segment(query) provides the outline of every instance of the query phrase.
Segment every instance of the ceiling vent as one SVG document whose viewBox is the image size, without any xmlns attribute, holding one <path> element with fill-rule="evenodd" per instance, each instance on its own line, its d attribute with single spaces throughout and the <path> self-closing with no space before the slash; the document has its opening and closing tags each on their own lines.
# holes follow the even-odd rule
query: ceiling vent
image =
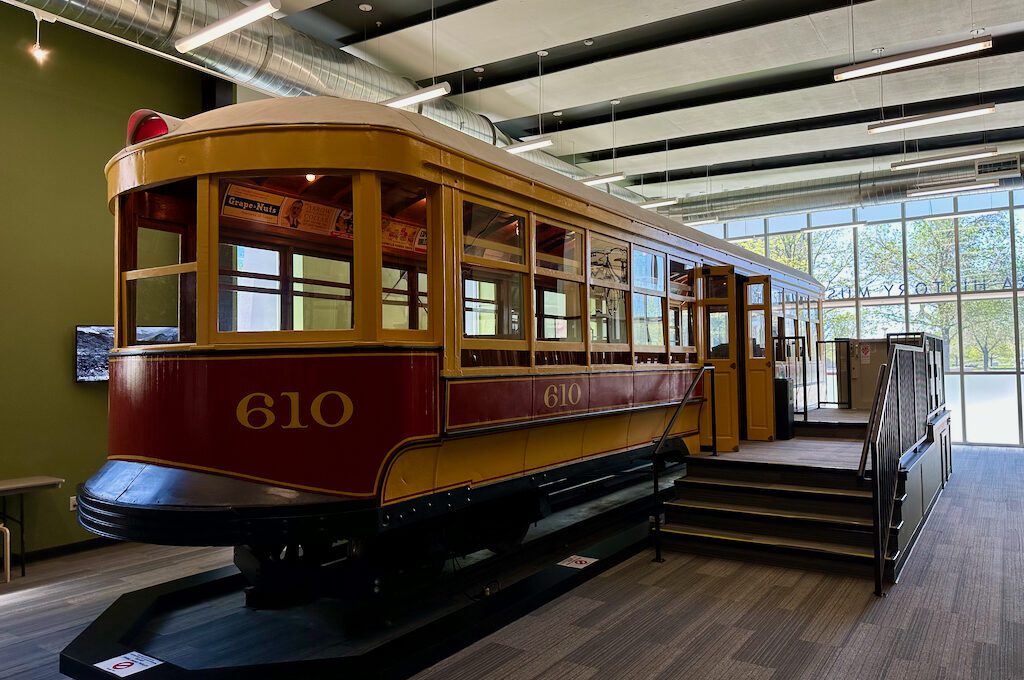
<svg viewBox="0 0 1024 680">
<path fill-rule="evenodd" d="M 1020 157 L 1017 153 L 993 158 L 980 160 L 976 161 L 976 174 L 978 180 L 992 180 L 1008 178 L 1021 178 Z"/>
</svg>

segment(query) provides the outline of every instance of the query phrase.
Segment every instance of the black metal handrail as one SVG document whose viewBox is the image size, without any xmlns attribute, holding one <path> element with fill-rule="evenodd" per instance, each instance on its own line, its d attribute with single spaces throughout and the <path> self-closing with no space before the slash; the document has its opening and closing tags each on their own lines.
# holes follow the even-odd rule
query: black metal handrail
<svg viewBox="0 0 1024 680">
<path fill-rule="evenodd" d="M 866 467 L 870 455 L 873 505 L 875 594 L 883 597 L 885 569 L 901 461 L 904 455 L 913 450 L 927 438 L 929 420 L 939 409 L 944 408 L 944 398 L 940 387 L 943 371 L 941 341 L 931 336 L 922 336 L 919 344 L 890 343 L 887 360 L 880 371 L 858 472 L 862 479 L 867 479 Z"/>
<path fill-rule="evenodd" d="M 663 512 L 663 503 L 660 492 L 660 455 L 677 418 L 685 405 L 690 400 L 697 385 L 704 380 L 705 384 L 705 391 L 709 392 L 712 451 L 712 456 L 717 456 L 717 434 L 715 388 L 715 370 L 713 364 L 704 364 L 699 371 L 678 403 L 666 427 L 654 448 L 651 458 L 652 466 L 652 478 L 654 505 L 653 539 L 655 548 L 655 562 L 663 562 L 661 547 L 661 516 Z M 710 389 L 707 388 L 705 376 L 710 376 Z"/>
</svg>

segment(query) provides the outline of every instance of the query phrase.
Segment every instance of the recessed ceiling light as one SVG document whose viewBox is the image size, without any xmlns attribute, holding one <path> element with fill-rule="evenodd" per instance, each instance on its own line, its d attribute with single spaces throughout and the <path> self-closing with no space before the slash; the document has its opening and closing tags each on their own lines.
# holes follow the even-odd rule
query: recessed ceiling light
<svg viewBox="0 0 1024 680">
<path fill-rule="evenodd" d="M 552 115 L 556 117 L 561 117 L 563 114 L 563 112 L 561 111 L 554 111 Z"/>
<path fill-rule="evenodd" d="M 318 178 L 316 174 L 310 173 L 305 174 L 305 178 L 308 182 L 312 183 L 313 182 Z"/>
<path fill-rule="evenodd" d="M 473 71 L 476 73 L 483 73 L 485 70 L 485 68 L 481 66 L 473 67 Z"/>
<path fill-rule="evenodd" d="M 549 52 L 546 50 L 540 50 L 536 52 L 537 55 L 541 57 L 545 57 L 549 55 Z"/>
<path fill-rule="evenodd" d="M 358 5 L 358 9 L 364 12 L 369 12 L 373 10 L 373 6 L 367 3 L 363 3 Z"/>
<path fill-rule="evenodd" d="M 593 39 L 585 39 L 582 43 L 586 46 L 591 46 L 595 43 Z"/>
<path fill-rule="evenodd" d="M 621 102 L 622 101 L 618 99 L 614 99 L 610 101 L 610 104 L 614 106 L 620 104 Z"/>
</svg>

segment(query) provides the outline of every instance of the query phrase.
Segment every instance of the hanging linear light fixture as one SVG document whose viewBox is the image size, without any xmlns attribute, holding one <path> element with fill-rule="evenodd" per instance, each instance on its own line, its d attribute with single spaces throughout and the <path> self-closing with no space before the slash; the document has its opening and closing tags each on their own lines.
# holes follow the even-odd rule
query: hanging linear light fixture
<svg viewBox="0 0 1024 680">
<path fill-rule="evenodd" d="M 531 139 L 506 146 L 504 150 L 512 154 L 517 154 L 549 147 L 553 145 L 554 141 L 552 137 L 548 135 L 544 135 L 543 126 L 543 75 L 542 62 L 543 58 L 549 54 L 546 50 L 540 50 L 537 52 L 538 60 L 538 91 L 539 95 L 538 118 L 538 136 Z"/>
<path fill-rule="evenodd" d="M 980 159 L 998 155 L 998 149 L 994 147 L 984 147 L 965 150 L 958 152 L 892 163 L 890 167 L 893 171 L 935 166 Z"/>
<path fill-rule="evenodd" d="M 615 99 L 610 101 L 611 107 L 611 123 L 612 145 L 612 172 L 608 174 L 595 176 L 579 180 L 584 184 L 588 186 L 593 186 L 604 185 L 625 179 L 625 173 L 615 171 L 616 156 L 615 137 L 615 106 L 619 104 L 621 100 Z"/>
<path fill-rule="evenodd" d="M 402 95 L 386 100 L 380 103 L 393 108 L 402 108 L 444 96 L 450 93 L 451 87 L 447 80 L 415 91 L 406 95 Z"/>
<path fill-rule="evenodd" d="M 982 104 L 973 106 L 936 112 L 932 113 L 886 120 L 873 123 L 868 126 L 868 133 L 875 134 L 951 121 L 994 113 L 996 109 L 995 104 Z"/>
<path fill-rule="evenodd" d="M 839 68 L 834 71 L 834 81 L 843 81 L 911 67 L 977 52 L 992 48 L 993 44 L 992 37 L 987 35 L 977 37 L 937 47 L 913 51 L 872 60 Z"/>
<path fill-rule="evenodd" d="M 537 137 L 504 147 L 504 150 L 512 154 L 518 154 L 533 150 L 545 148 L 552 146 L 554 142 L 552 137 L 545 135 L 546 136 Z"/>
<path fill-rule="evenodd" d="M 674 205 L 678 202 L 678 198 L 672 198 L 666 197 L 657 199 L 641 204 L 639 207 L 646 209 L 655 209 Z M 669 161 L 668 157 L 669 147 L 669 140 L 665 139 L 665 176 L 664 183 L 665 193 L 668 194 L 668 169 Z"/>
<path fill-rule="evenodd" d="M 663 199 L 659 199 L 649 202 L 641 204 L 639 207 L 646 209 L 654 209 L 674 205 L 678 202 L 678 198 L 667 198 Z"/>
<path fill-rule="evenodd" d="M 999 180 L 991 180 L 989 181 L 964 181 L 951 183 L 931 185 L 924 185 L 907 191 L 907 197 L 920 197 L 979 190 L 999 187 Z"/>
<path fill-rule="evenodd" d="M 708 217 L 694 220 L 686 221 L 684 219 L 683 223 L 685 226 L 694 227 L 702 226 L 715 223 L 718 221 L 716 217 Z"/>
<path fill-rule="evenodd" d="M 280 0 L 263 0 L 246 8 L 217 21 L 190 35 L 175 42 L 175 49 L 180 53 L 186 53 L 210 42 L 240 29 L 281 10 Z"/>
<path fill-rule="evenodd" d="M 597 186 L 625 179 L 625 174 L 621 172 L 614 172 L 604 175 L 600 175 L 580 180 L 584 184 L 588 186 Z"/>
</svg>

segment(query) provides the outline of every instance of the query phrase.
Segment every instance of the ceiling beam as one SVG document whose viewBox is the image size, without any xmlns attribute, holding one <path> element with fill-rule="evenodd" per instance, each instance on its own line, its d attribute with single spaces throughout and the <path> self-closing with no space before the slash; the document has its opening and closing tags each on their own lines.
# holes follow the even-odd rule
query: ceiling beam
<svg viewBox="0 0 1024 680">
<path fill-rule="evenodd" d="M 616 117 L 618 121 L 774 94 L 793 92 L 834 84 L 833 76 L 834 68 L 830 65 L 807 64 L 752 73 L 722 82 L 704 82 L 681 88 L 672 88 L 629 97 L 616 107 Z M 542 117 L 545 131 L 565 132 L 594 125 L 604 124 L 610 122 L 610 108 L 606 100 L 562 110 L 559 118 L 553 115 L 554 111 L 545 111 Z M 991 50 L 986 51 L 984 59 L 1002 55 L 1024 53 L 1024 31 L 997 37 Z M 506 134 L 518 138 L 537 134 L 538 126 L 537 114 L 502 121 L 496 124 Z M 941 62 L 946 64 L 980 58 L 975 56 Z"/>
<path fill-rule="evenodd" d="M 594 37 L 590 46 L 579 41 L 545 48 L 548 53 L 544 60 L 544 73 L 553 73 L 664 47 L 743 30 L 862 3 L 871 0 L 741 0 Z M 538 57 L 531 52 L 484 65 L 483 81 L 488 88 L 537 77 Z M 476 91 L 478 76 L 471 68 L 436 76 L 438 80 L 446 80 L 453 84 L 453 95 Z"/>
<path fill-rule="evenodd" d="M 817 130 L 863 123 L 867 124 L 887 119 L 931 113 L 973 105 L 979 102 L 1001 104 L 1024 101 L 1024 88 L 1014 87 L 971 95 L 966 95 L 884 107 L 884 113 L 877 107 L 839 114 L 792 120 L 674 138 L 668 140 L 669 151 L 748 139 L 758 139 L 770 136 Z M 626 157 L 665 152 L 666 139 L 615 148 L 615 157 L 619 159 Z M 563 160 L 573 160 L 577 163 L 597 162 L 612 159 L 612 148 L 606 148 L 563 157 Z"/>
<path fill-rule="evenodd" d="M 668 170 L 668 182 L 738 174 L 852 160 L 859 160 L 905 153 L 904 142 L 896 141 L 830 150 L 798 153 L 733 162 L 674 169 Z M 926 138 L 909 142 L 906 150 L 917 152 L 934 152 L 962 147 L 984 145 L 1024 140 L 1024 126 Z M 628 187 L 666 182 L 666 172 L 662 170 L 628 176 Z"/>
</svg>

